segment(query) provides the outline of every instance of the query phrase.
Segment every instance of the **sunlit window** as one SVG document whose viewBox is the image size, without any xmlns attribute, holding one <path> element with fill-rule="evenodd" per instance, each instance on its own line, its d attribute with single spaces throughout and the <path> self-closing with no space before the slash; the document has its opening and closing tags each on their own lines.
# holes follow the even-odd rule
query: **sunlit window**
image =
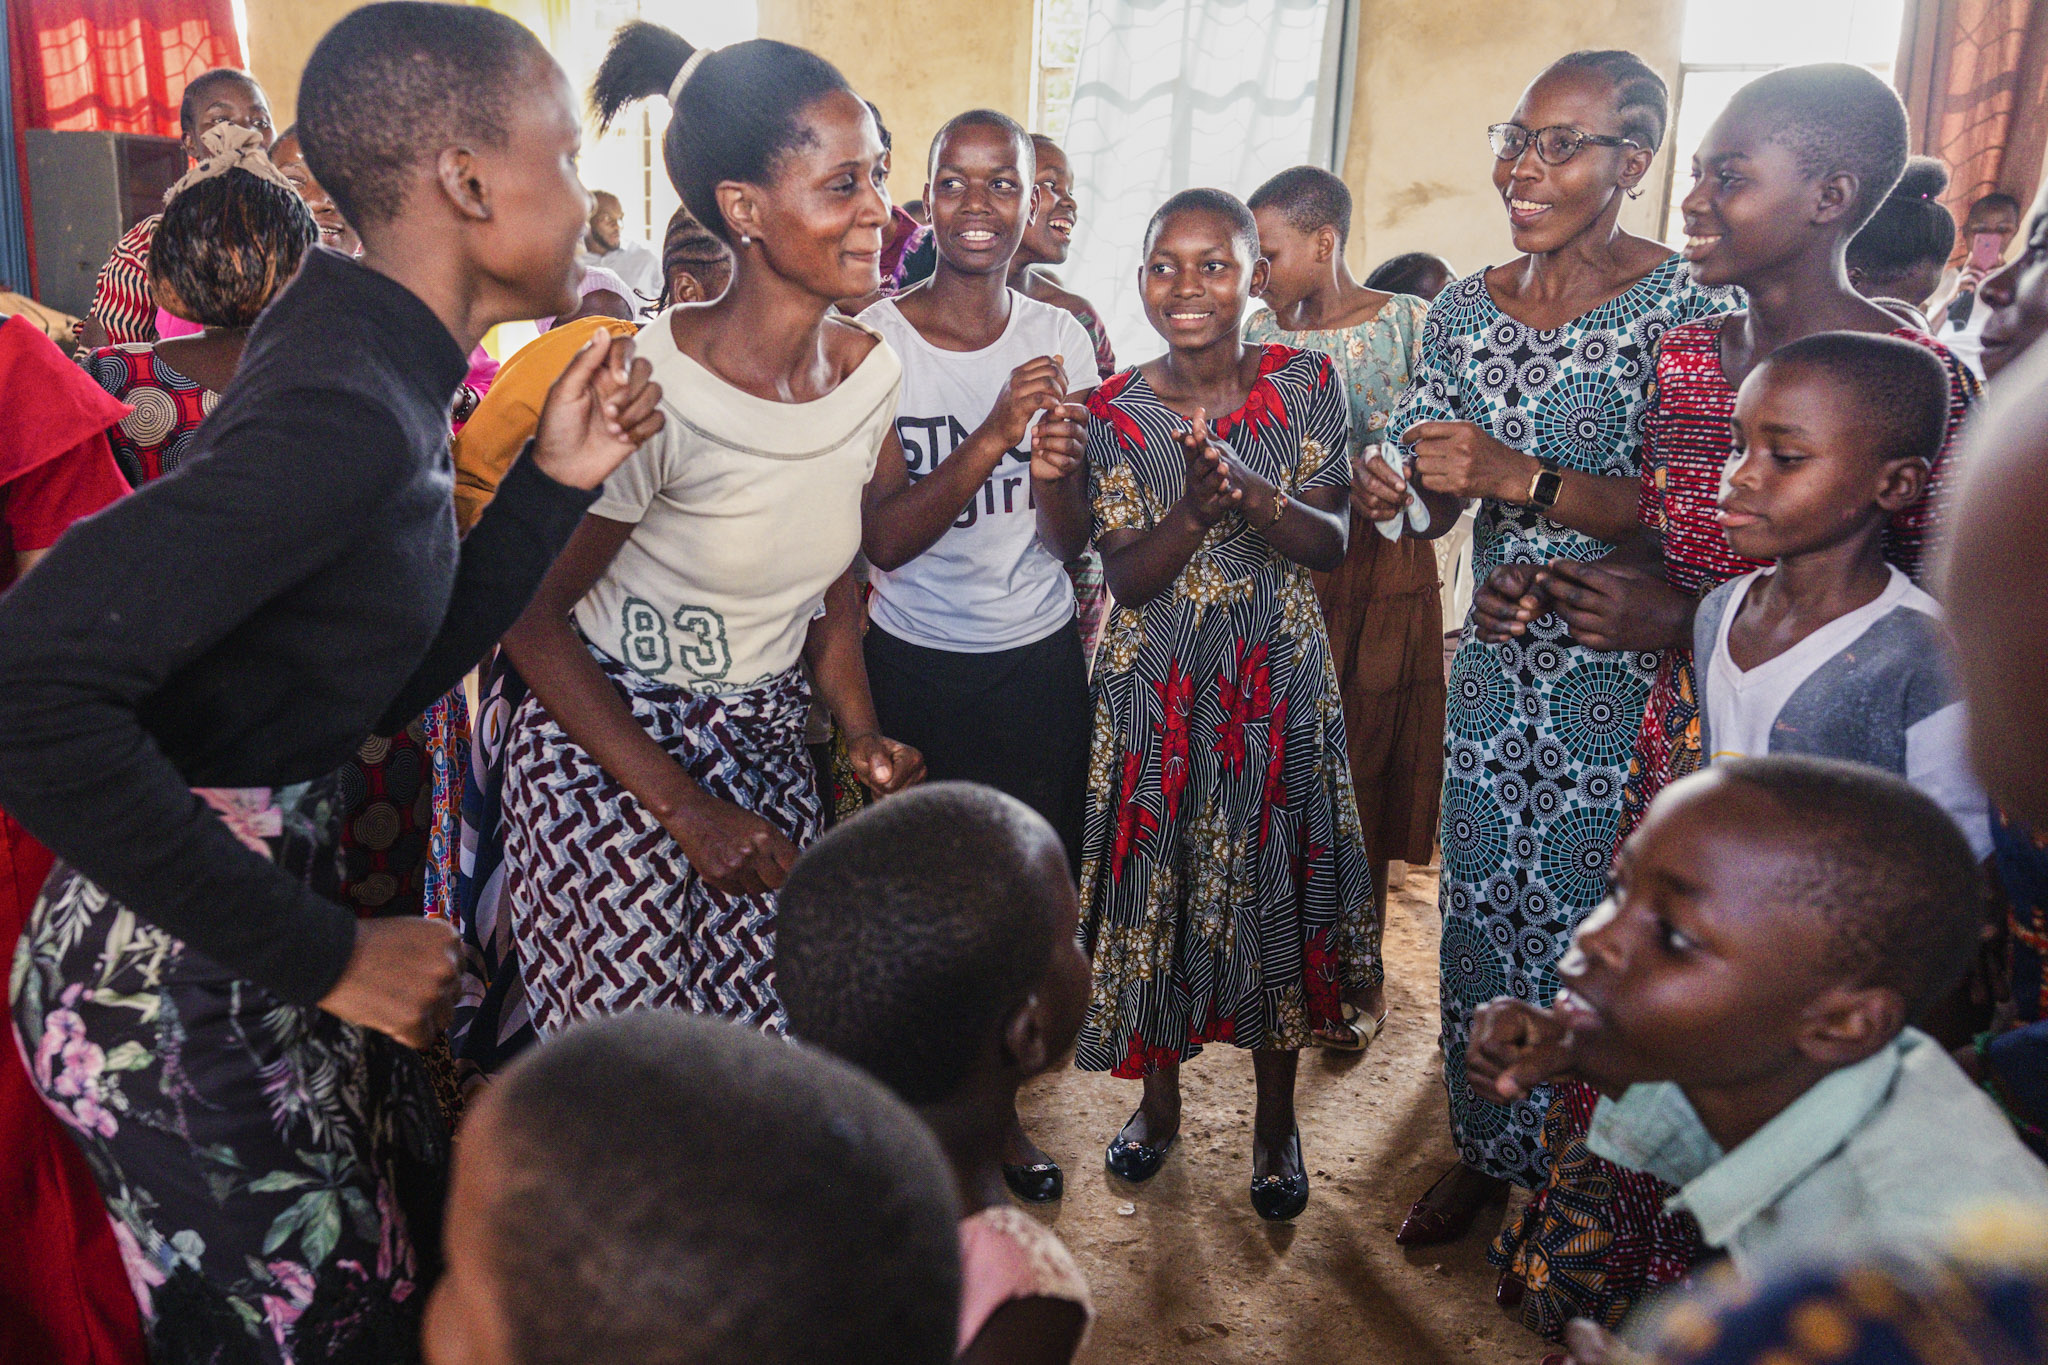
<svg viewBox="0 0 2048 1365">
<path fill-rule="evenodd" d="M 1735 91 L 1758 75 L 1783 66 L 1828 61 L 1859 64 L 1890 81 L 1900 40 L 1905 0 L 1688 0 L 1681 48 L 1682 76 L 1675 98 L 1676 117 L 1667 172 L 1669 179 L 1664 237 L 1675 240 L 1683 231 L 1678 206 L 1691 186 L 1690 163 L 1694 152 Z"/>
<path fill-rule="evenodd" d="M 1084 0 L 1037 0 L 1035 18 L 1035 46 L 1030 129 L 1058 140 L 1064 138 L 1071 108 L 1085 14 Z"/>
<path fill-rule="evenodd" d="M 583 183 L 592 190 L 603 189 L 618 195 L 624 209 L 623 235 L 659 248 L 669 219 L 679 202 L 663 165 L 661 147 L 669 116 L 667 102 L 658 96 L 633 107 L 601 138 L 588 126 L 580 166 Z M 570 31 L 555 50 L 580 98 L 585 94 L 613 31 L 637 17 L 669 27 L 699 46 L 721 47 L 758 36 L 758 12 L 755 0 L 572 0 Z"/>
</svg>

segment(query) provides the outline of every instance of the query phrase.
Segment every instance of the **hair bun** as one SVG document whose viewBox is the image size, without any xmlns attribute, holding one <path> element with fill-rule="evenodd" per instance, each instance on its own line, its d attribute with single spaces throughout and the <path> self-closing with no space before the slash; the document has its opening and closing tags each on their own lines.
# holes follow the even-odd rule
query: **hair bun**
<svg viewBox="0 0 2048 1365">
<path fill-rule="evenodd" d="M 1930 200 L 1937 198 L 1946 190 L 1950 182 L 1950 171 L 1943 162 L 1932 156 L 1914 156 L 1909 159 L 1898 183 L 1891 194 L 1891 198 Z"/>
</svg>

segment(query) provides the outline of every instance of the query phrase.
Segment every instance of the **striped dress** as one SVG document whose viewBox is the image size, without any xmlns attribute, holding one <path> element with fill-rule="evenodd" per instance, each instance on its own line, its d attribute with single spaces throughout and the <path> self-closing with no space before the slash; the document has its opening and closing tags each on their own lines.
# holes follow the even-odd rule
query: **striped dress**
<svg viewBox="0 0 2048 1365">
<path fill-rule="evenodd" d="M 1348 773 L 1341 698 L 1312 577 L 1234 512 L 1213 527 L 1170 588 L 1140 606 L 1118 606 L 1104 634 L 1094 682 L 1094 727 L 1083 838 L 1082 937 L 1094 960 L 1092 999 L 1076 1052 L 1079 1067 L 1133 1079 L 1197 1055 L 1208 1041 L 1269 1050 L 1307 1046 L 1313 1028 L 1337 1025 L 1344 991 L 1376 983 L 1382 976 L 1363 839 Z M 1347 405 L 1328 357 L 1269 344 L 1245 405 L 1212 425 L 1244 463 L 1287 492 L 1350 486 Z M 1137 370 L 1125 370 L 1092 393 L 1087 453 L 1095 535 L 1155 528 L 1183 496 L 1186 460 L 1175 435 L 1188 427 Z"/>
<path fill-rule="evenodd" d="M 110 344 L 147 343 L 158 339 L 155 323 L 156 305 L 148 283 L 148 258 L 160 215 L 153 215 L 136 223 L 120 239 L 96 278 L 94 298 L 88 310 L 89 317 L 103 325 Z"/>
</svg>

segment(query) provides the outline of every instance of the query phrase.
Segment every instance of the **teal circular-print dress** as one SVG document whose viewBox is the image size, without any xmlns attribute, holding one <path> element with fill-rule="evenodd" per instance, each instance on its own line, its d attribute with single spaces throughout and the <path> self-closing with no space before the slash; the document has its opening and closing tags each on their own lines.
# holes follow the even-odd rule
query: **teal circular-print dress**
<svg viewBox="0 0 2048 1365">
<path fill-rule="evenodd" d="M 1477 640 L 1469 617 L 1448 680 L 1440 897 L 1442 1047 L 1453 1131 L 1465 1162 L 1527 1186 L 1541 1184 L 1548 1164 L 1540 1140 L 1547 1088 L 1510 1107 L 1473 1096 L 1465 1082 L 1465 1047 L 1476 1008 L 1502 995 L 1546 1005 L 1558 990 L 1555 965 L 1577 925 L 1604 896 L 1630 756 L 1658 655 L 1594 651 L 1573 643 L 1561 618 L 1545 614 L 1519 640 L 1495 646 Z M 1534 330 L 1495 305 L 1481 270 L 1441 293 L 1425 319 L 1420 366 L 1391 423 L 1395 433 L 1429 420 L 1471 421 L 1506 445 L 1583 473 L 1636 478 L 1658 341 L 1670 327 L 1734 307 L 1730 292 L 1698 286 L 1675 255 L 1616 297 L 1557 329 Z M 1477 512 L 1473 548 L 1475 582 L 1505 563 L 1598 558 L 1614 547 L 1551 521 L 1530 507 L 1486 499 Z"/>
</svg>

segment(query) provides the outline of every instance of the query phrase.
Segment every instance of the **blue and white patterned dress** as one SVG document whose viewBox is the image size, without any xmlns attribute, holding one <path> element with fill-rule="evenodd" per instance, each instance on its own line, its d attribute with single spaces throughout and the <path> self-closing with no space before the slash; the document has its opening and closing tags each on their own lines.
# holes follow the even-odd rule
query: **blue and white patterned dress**
<svg viewBox="0 0 2048 1365">
<path fill-rule="evenodd" d="M 1476 640 L 1469 617 L 1448 682 L 1440 905 L 1442 1042 L 1453 1129 L 1464 1161 L 1499 1177 L 1540 1185 L 1548 1163 L 1539 1141 L 1548 1089 L 1506 1108 L 1472 1096 L 1465 1083 L 1465 1046 L 1476 1007 L 1504 995 L 1545 1005 L 1558 989 L 1555 965 L 1578 922 L 1603 898 L 1629 760 L 1658 655 L 1593 651 L 1573 643 L 1561 618 L 1545 614 L 1517 641 L 1495 646 Z M 1425 320 L 1422 364 L 1391 423 L 1396 432 L 1430 420 L 1471 421 L 1507 445 L 1589 475 L 1637 477 L 1657 341 L 1672 326 L 1732 308 L 1731 294 L 1695 285 L 1681 259 L 1674 255 L 1622 294 L 1555 330 L 1531 329 L 1498 309 L 1479 271 L 1441 293 Z M 1476 515 L 1474 581 L 1506 563 L 1598 558 L 1613 547 L 1522 506 L 1486 499 Z"/>
</svg>

